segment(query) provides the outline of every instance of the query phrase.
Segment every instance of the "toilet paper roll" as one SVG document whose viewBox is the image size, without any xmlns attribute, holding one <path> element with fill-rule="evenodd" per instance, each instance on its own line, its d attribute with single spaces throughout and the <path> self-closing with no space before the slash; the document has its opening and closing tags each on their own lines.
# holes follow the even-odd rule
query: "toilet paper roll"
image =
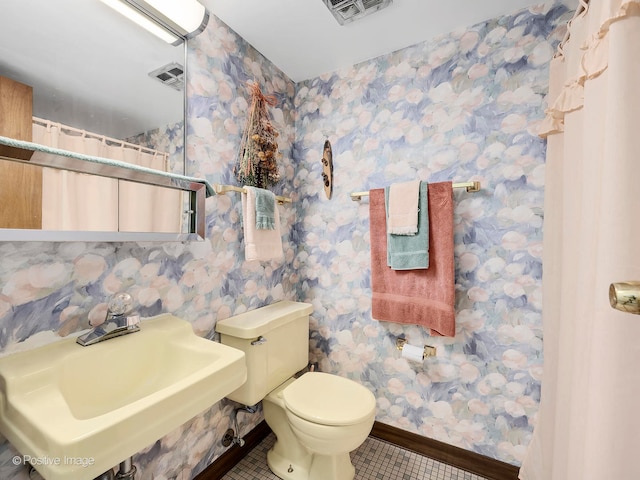
<svg viewBox="0 0 640 480">
<path fill-rule="evenodd" d="M 421 362 L 423 361 L 424 348 L 407 344 L 404 344 L 402 351 L 402 357 L 412 361 Z"/>
</svg>

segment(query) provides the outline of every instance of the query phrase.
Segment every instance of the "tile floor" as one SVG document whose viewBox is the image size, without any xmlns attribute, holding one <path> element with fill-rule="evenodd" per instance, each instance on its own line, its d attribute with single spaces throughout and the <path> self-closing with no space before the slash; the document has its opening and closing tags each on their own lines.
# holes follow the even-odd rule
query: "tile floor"
<svg viewBox="0 0 640 480">
<path fill-rule="evenodd" d="M 351 454 L 352 461 L 356 469 L 355 480 L 486 480 L 484 478 L 403 449 L 375 438 L 369 437 L 362 446 Z M 279 480 L 269 469 L 266 462 L 266 453 L 271 447 L 276 438 L 271 434 L 257 446 L 237 465 L 223 477 L 223 480 Z"/>
</svg>

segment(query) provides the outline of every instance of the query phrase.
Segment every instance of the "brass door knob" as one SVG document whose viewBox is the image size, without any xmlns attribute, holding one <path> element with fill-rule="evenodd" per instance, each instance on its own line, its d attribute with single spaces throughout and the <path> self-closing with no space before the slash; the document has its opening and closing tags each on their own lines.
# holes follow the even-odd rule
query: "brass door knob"
<svg viewBox="0 0 640 480">
<path fill-rule="evenodd" d="M 629 313 L 640 314 L 640 281 L 628 281 L 622 282 L 612 283 L 609 288 L 609 298 L 612 308 Z"/>
</svg>

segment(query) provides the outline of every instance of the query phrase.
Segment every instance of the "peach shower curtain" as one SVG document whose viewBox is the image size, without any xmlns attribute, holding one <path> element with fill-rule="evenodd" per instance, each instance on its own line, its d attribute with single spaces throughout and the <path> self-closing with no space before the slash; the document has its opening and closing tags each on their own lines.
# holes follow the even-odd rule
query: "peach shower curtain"
<svg viewBox="0 0 640 480">
<path fill-rule="evenodd" d="M 569 36 L 551 66 L 548 116 L 543 125 L 543 135 L 548 138 L 545 197 L 543 302 L 544 344 L 544 372 L 540 410 L 519 478 L 523 480 L 565 480 L 640 479 L 640 364 L 640 317 L 611 309 L 608 299 L 608 285 L 615 281 L 640 280 L 640 103 L 640 0 L 581 0 L 581 4 L 569 26 Z"/>
<path fill-rule="evenodd" d="M 118 231 L 117 211 L 111 205 L 117 205 L 118 193 L 118 181 L 113 179 L 79 174 L 63 170 L 44 168 L 42 191 L 42 229 L 51 230 Z M 61 125 L 47 123 L 46 127 L 34 122 L 33 127 L 33 136 L 34 142 L 51 147 L 103 157 L 103 144 L 98 138 L 68 135 L 61 131 Z"/>
<path fill-rule="evenodd" d="M 164 188 L 119 180 L 119 189 L 118 213 L 119 223 L 119 231 L 128 232 L 156 232 L 173 233 L 181 231 L 182 198 L 179 190 Z M 162 171 L 167 171 L 164 156 L 141 152 L 131 149 L 123 149 L 124 153 L 118 159 L 122 158 L 125 162 Z"/>
<path fill-rule="evenodd" d="M 42 228 L 46 230 L 66 230 L 176 233 L 181 231 L 182 195 L 178 190 L 134 183 L 127 181 L 48 168 L 43 168 L 43 203 Z M 94 156 L 108 158 L 161 171 L 167 171 L 165 155 L 123 146 L 122 144 L 112 145 L 92 134 L 88 135 L 56 123 L 42 120 L 34 123 L 34 141 L 44 145 Z"/>
</svg>

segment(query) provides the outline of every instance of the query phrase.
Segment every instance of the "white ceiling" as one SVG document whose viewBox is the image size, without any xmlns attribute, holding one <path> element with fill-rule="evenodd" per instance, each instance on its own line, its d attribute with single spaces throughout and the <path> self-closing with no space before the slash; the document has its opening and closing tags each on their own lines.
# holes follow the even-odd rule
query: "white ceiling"
<svg viewBox="0 0 640 480">
<path fill-rule="evenodd" d="M 148 77 L 148 72 L 170 61 L 184 62 L 184 48 L 169 46 L 95 0 L 0 0 L 0 74 L 34 86 L 34 115 L 118 138 L 122 138 L 176 121 L 182 116 L 182 94 Z M 198 0 L 296 82 L 316 77 L 435 37 L 498 16 L 511 13 L 544 0 L 395 0 L 390 7 L 341 27 L 321 0 Z M 570 6 L 578 0 L 565 0 Z"/>
<path fill-rule="evenodd" d="M 317 77 L 322 74 L 332 72 L 433 38 L 501 15 L 513 13 L 528 6 L 544 3 L 544 0 L 396 0 L 387 8 L 343 26 L 339 25 L 322 0 L 199 0 L 211 12 L 247 41 L 295 82 Z M 568 5 L 577 0 L 565 0 Z"/>
</svg>

